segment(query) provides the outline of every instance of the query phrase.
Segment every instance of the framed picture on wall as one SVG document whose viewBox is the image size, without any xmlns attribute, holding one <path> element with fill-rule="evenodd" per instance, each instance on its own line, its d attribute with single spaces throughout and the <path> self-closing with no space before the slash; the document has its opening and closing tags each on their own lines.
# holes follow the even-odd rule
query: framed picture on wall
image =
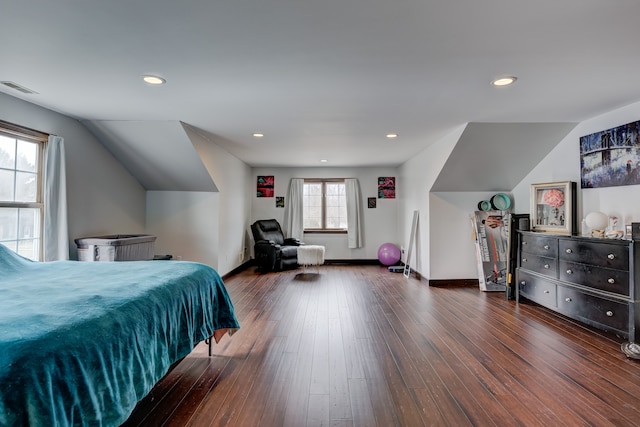
<svg viewBox="0 0 640 427">
<path fill-rule="evenodd" d="M 531 231 L 563 235 L 575 235 L 577 231 L 576 224 L 577 220 L 576 203 L 576 183 L 571 181 L 531 184 L 530 221 Z"/>
<path fill-rule="evenodd" d="M 257 176 L 257 197 L 274 197 L 274 176 Z"/>
<path fill-rule="evenodd" d="M 592 188 L 640 184 L 640 152 L 638 148 L 640 144 L 640 121 L 636 121 L 613 128 L 601 131 L 580 137 L 581 188 Z"/>
<path fill-rule="evenodd" d="M 378 198 L 383 199 L 390 199 L 395 198 L 395 193 L 396 189 L 395 184 L 395 177 L 378 177 Z"/>
</svg>

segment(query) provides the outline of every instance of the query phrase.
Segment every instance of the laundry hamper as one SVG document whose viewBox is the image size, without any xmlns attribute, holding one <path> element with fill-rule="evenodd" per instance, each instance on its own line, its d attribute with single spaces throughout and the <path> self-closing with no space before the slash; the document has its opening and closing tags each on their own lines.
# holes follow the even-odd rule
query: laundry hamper
<svg viewBox="0 0 640 427">
<path fill-rule="evenodd" d="M 154 257 L 154 243 L 157 236 L 138 234 L 130 234 L 126 235 L 112 235 L 74 239 L 78 249 L 78 261 L 123 261 L 152 260 Z"/>
</svg>

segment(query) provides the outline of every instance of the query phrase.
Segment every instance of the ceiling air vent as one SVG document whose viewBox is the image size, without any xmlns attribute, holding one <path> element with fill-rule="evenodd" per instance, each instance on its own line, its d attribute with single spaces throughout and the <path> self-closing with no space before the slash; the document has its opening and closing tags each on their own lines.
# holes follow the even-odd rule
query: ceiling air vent
<svg viewBox="0 0 640 427">
<path fill-rule="evenodd" d="M 10 88 L 21 92 L 27 94 L 36 94 L 38 93 L 11 81 L 2 81 L 0 83 Z"/>
</svg>

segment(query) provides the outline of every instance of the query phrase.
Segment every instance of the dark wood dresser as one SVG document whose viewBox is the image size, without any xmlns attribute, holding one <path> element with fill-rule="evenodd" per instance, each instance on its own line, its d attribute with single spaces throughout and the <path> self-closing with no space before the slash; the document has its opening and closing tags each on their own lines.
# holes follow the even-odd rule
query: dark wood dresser
<svg viewBox="0 0 640 427">
<path fill-rule="evenodd" d="M 640 351 L 640 345 L 636 344 L 636 331 L 640 331 L 640 266 L 638 242 L 627 240 L 601 239 L 582 237 L 553 235 L 542 233 L 519 231 L 516 277 L 516 301 L 525 298 L 562 314 L 630 340 L 622 348 L 627 356 L 636 358 L 634 350 Z"/>
</svg>

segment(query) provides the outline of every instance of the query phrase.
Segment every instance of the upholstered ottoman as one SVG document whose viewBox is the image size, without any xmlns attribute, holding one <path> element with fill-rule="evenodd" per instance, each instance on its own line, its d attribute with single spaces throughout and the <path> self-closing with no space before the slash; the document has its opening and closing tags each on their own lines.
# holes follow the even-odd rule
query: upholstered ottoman
<svg viewBox="0 0 640 427">
<path fill-rule="evenodd" d="M 306 266 L 316 266 L 318 274 L 319 272 L 319 266 L 323 264 L 324 262 L 325 247 L 320 245 L 302 245 L 297 248 L 297 258 L 298 264 L 302 266 L 306 270 Z"/>
</svg>

